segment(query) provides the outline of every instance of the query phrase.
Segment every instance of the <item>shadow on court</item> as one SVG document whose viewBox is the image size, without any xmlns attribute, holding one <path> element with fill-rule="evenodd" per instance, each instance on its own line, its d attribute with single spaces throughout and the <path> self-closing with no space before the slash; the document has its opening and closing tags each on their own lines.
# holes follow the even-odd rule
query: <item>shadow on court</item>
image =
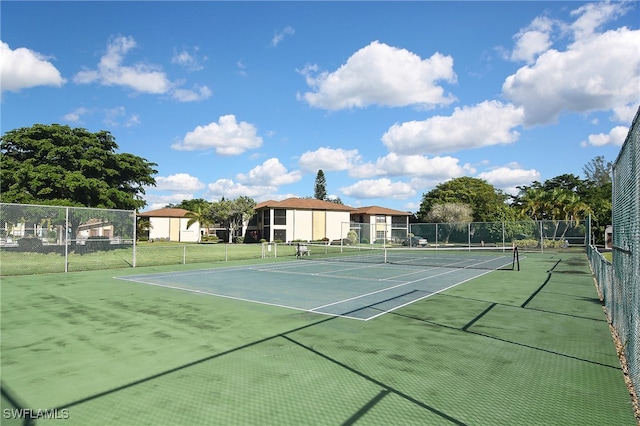
<svg viewBox="0 0 640 426">
<path fill-rule="evenodd" d="M 37 286 L 20 278 L 3 284 L 2 361 L 3 381 L 2 408 L 67 409 L 70 414 L 64 425 L 222 424 L 229 425 L 391 425 L 602 424 L 631 425 L 635 422 L 613 344 L 590 274 L 567 272 L 564 258 L 529 256 L 522 272 L 487 274 L 393 310 L 384 304 L 400 297 L 413 298 L 423 290 L 407 289 L 392 298 L 358 307 L 387 314 L 365 322 L 337 316 L 324 316 L 275 306 L 111 279 L 93 272 L 75 276 L 61 291 L 55 276 Z M 6 424 L 60 424 L 60 420 L 41 418 L 32 420 L 6 420 Z M 50 293 L 56 293 L 55 306 L 34 303 Z M 13 309 L 16 302 L 31 300 L 34 308 Z M 140 372 L 129 381 L 118 371 Z M 582 267 L 571 258 L 570 270 Z M 66 320 L 56 314 L 70 309 Z M 39 366 L 45 358 L 50 370 Z"/>
</svg>

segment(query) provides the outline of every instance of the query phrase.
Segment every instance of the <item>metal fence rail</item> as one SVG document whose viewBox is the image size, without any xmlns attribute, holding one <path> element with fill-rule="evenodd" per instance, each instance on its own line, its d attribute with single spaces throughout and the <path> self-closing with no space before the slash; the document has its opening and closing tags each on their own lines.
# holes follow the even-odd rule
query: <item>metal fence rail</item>
<svg viewBox="0 0 640 426">
<path fill-rule="evenodd" d="M 629 132 L 614 165 L 613 174 L 613 197 L 612 202 L 613 230 L 612 263 L 607 262 L 592 248 L 589 256 L 598 284 L 599 289 L 603 297 L 609 319 L 621 341 L 628 365 L 629 375 L 636 392 L 640 387 L 640 110 L 639 108 Z"/>
<path fill-rule="evenodd" d="M 584 248 L 588 245 L 590 233 L 590 220 L 571 221 L 559 220 L 491 222 L 439 223 L 412 223 L 407 227 L 401 229 L 388 223 L 343 223 L 342 243 L 351 245 L 358 244 L 370 244 L 385 245 L 392 244 L 411 245 L 422 245 L 436 248 L 441 247 L 508 247 L 517 246 L 522 250 L 543 251 L 549 249 L 565 249 L 572 246 Z"/>
<path fill-rule="evenodd" d="M 135 265 L 134 253 L 136 225 L 134 211 L 75 207 L 0 203 L 0 252 L 2 261 L 0 268 L 2 275 L 28 274 L 54 272 L 67 272 L 72 270 L 101 269 L 116 267 L 121 264 Z"/>
</svg>

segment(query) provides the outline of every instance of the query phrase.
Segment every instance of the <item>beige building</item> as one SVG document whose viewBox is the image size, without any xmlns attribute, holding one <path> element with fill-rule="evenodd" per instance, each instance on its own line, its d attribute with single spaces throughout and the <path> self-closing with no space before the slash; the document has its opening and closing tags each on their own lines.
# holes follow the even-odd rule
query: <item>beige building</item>
<svg viewBox="0 0 640 426">
<path fill-rule="evenodd" d="M 198 242 L 200 239 L 201 231 L 199 221 L 187 228 L 187 224 L 190 219 L 186 216 L 189 211 L 184 209 L 172 208 L 163 208 L 161 209 L 140 213 L 139 212 L 138 217 L 148 218 L 150 222 L 149 236 L 149 240 L 164 240 L 180 242 Z"/>
<path fill-rule="evenodd" d="M 402 242 L 408 237 L 409 229 L 409 219 L 413 213 L 395 210 L 377 206 L 369 206 L 352 209 L 350 216 L 353 230 L 356 230 L 361 241 L 365 239 L 371 242 L 383 240 L 387 242 Z"/>
<path fill-rule="evenodd" d="M 275 201 L 271 200 L 259 203 L 255 206 L 256 214 L 249 224 L 247 231 L 250 240 L 264 239 L 269 242 L 278 241 L 286 242 L 295 241 L 318 241 L 326 238 L 331 241 L 343 238 L 349 231 L 350 214 L 353 209 L 350 207 L 326 201 L 314 199 L 291 198 L 281 201 Z"/>
<path fill-rule="evenodd" d="M 347 238 L 350 231 L 355 230 L 358 236 L 358 242 L 374 243 L 383 239 L 388 242 L 401 242 L 407 238 L 409 230 L 409 220 L 411 213 L 375 206 L 356 208 L 321 200 L 301 198 L 291 198 L 280 201 L 268 200 L 255 205 L 255 215 L 243 228 L 244 241 L 250 243 L 264 239 L 269 242 L 316 241 L 324 240 L 335 241 Z M 138 214 L 138 216 L 150 219 L 149 240 L 165 240 L 183 242 L 199 242 L 202 231 L 198 221 L 188 228 L 188 210 L 173 208 L 164 208 Z"/>
</svg>

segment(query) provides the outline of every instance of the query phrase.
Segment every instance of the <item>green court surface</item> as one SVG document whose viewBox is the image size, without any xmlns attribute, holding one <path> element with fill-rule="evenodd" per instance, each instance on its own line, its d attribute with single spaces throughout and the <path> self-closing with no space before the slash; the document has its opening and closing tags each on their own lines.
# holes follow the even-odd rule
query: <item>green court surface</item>
<svg viewBox="0 0 640 426">
<path fill-rule="evenodd" d="M 523 256 L 520 271 L 466 271 L 431 268 L 400 268 L 395 265 L 364 266 L 265 260 L 217 268 L 214 263 L 2 278 L 1 331 L 2 424 L 125 425 L 636 425 L 620 364 L 584 253 L 536 253 Z M 39 419 L 16 419 L 18 412 Z"/>
</svg>

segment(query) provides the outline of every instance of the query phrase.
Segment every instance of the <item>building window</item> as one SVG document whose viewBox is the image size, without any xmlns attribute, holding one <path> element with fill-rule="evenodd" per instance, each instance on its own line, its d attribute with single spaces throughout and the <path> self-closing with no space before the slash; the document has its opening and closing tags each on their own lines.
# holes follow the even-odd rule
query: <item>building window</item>
<svg viewBox="0 0 640 426">
<path fill-rule="evenodd" d="M 286 234 L 286 230 L 284 229 L 274 229 L 274 240 L 277 241 L 287 242 Z"/>
<path fill-rule="evenodd" d="M 385 238 L 385 231 L 376 231 L 376 239 L 380 241 L 383 241 Z"/>
<path fill-rule="evenodd" d="M 268 209 L 263 211 L 263 226 L 269 226 L 270 224 L 270 209 L 269 211 Z"/>
<path fill-rule="evenodd" d="M 274 225 L 286 225 L 286 210 L 282 209 L 278 209 L 274 210 Z"/>
<path fill-rule="evenodd" d="M 386 221 L 386 217 L 384 216 L 377 215 L 376 218 L 376 223 L 385 223 Z"/>
<path fill-rule="evenodd" d="M 407 218 L 404 216 L 392 216 L 392 223 L 394 226 L 402 226 L 406 227 L 407 222 Z"/>
</svg>

